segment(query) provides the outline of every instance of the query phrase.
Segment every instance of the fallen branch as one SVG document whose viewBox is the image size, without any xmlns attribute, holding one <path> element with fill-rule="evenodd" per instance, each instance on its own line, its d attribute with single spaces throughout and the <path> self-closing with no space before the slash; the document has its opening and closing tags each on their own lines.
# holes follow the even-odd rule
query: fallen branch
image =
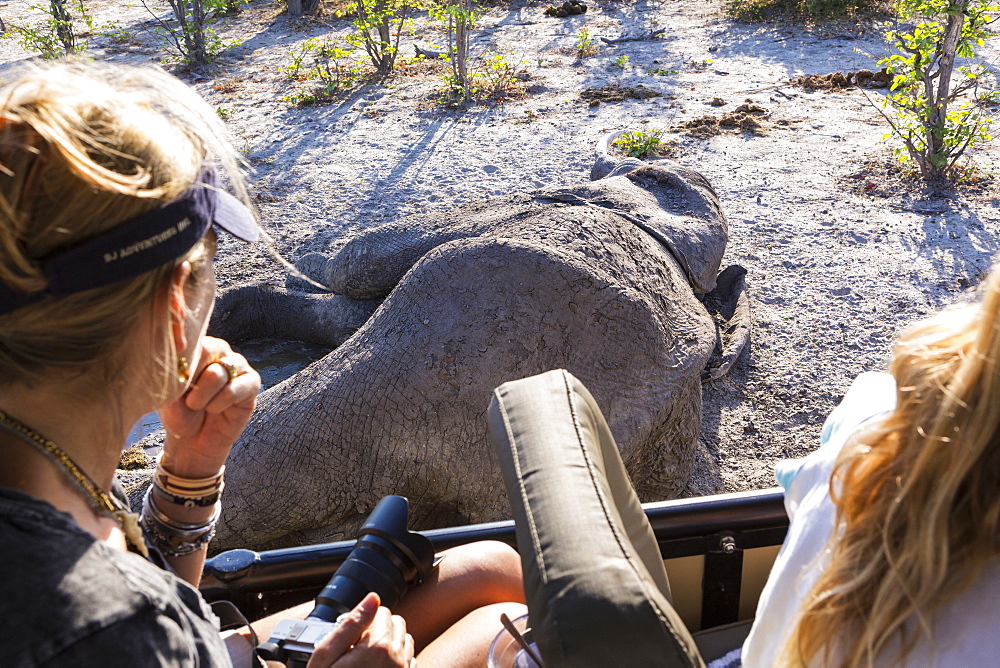
<svg viewBox="0 0 1000 668">
<path fill-rule="evenodd" d="M 752 89 L 736 91 L 735 94 L 753 94 L 771 91 L 776 91 L 779 89 L 788 85 L 787 83 L 781 83 L 775 85 L 757 89 Z M 782 93 L 787 98 L 788 96 Z"/>
<path fill-rule="evenodd" d="M 615 44 L 633 41 L 645 41 L 654 39 L 665 32 L 665 29 L 660 29 L 638 36 L 627 36 L 611 39 L 602 37 L 600 38 L 604 43 L 611 44 Z"/>
<path fill-rule="evenodd" d="M 894 210 L 917 213 L 920 214 L 940 214 L 948 211 L 948 207 L 941 209 L 934 209 L 914 208 L 891 204 L 887 205 Z"/>
<path fill-rule="evenodd" d="M 432 60 L 443 59 L 447 59 L 449 52 L 442 50 L 424 49 L 415 43 L 414 45 L 417 56 L 422 56 L 427 59 Z"/>
</svg>

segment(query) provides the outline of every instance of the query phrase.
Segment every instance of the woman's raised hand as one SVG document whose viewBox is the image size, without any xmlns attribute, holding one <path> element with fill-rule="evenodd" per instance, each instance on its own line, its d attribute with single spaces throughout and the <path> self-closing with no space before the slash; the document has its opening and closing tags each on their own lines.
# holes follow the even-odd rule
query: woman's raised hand
<svg viewBox="0 0 1000 668">
<path fill-rule="evenodd" d="M 369 593 L 353 610 L 342 618 L 334 631 L 318 644 L 306 668 L 411 668 L 415 666 L 413 638 L 406 631 L 405 620 L 397 615 L 392 615 L 388 608 L 381 607 L 377 594 Z"/>
<path fill-rule="evenodd" d="M 158 411 L 166 433 L 162 464 L 166 469 L 178 476 L 198 478 L 214 475 L 223 466 L 233 443 L 243 431 L 254 408 L 261 385 L 261 378 L 242 355 L 234 352 L 225 340 L 206 336 L 202 338 L 198 367 L 193 371 L 191 385 L 180 398 Z"/>
</svg>

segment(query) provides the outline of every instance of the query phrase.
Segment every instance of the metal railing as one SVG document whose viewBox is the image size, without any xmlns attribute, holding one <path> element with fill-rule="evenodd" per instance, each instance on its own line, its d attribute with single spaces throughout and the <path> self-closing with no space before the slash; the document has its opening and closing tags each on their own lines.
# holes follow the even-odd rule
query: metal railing
<svg viewBox="0 0 1000 668">
<path fill-rule="evenodd" d="M 788 526 L 781 489 L 772 489 L 649 503 L 643 505 L 665 559 L 701 555 L 707 555 L 703 591 L 706 597 L 703 628 L 735 620 L 731 602 L 733 595 L 739 598 L 739 570 L 743 549 L 781 544 Z M 224 599 L 233 602 L 251 619 L 309 600 L 316 595 L 354 546 L 354 539 L 323 544 L 258 552 L 241 549 L 227 551 L 207 560 L 200 589 L 208 601 Z M 479 540 L 498 540 L 517 547 L 512 520 L 423 531 L 438 551 Z M 715 591 L 725 592 L 724 598 L 713 597 Z"/>
</svg>

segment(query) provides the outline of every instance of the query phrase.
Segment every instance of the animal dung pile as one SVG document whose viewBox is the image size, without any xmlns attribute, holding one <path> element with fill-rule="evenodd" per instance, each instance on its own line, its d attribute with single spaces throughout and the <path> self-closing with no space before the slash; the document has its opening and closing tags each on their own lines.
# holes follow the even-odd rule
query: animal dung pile
<svg viewBox="0 0 1000 668">
<path fill-rule="evenodd" d="M 156 463 L 145 451 L 141 443 L 136 443 L 122 452 L 117 468 L 127 470 L 140 470 L 150 468 Z"/>
<path fill-rule="evenodd" d="M 547 8 L 544 12 L 544 15 L 562 18 L 567 16 L 583 14 L 587 12 L 587 6 L 579 0 L 568 0 L 561 5 L 555 5 Z"/>
<path fill-rule="evenodd" d="M 869 88 L 887 88 L 892 84 L 893 76 L 884 68 L 876 72 L 864 69 L 848 73 L 839 72 L 823 75 L 811 75 L 790 79 L 792 85 L 800 86 L 808 91 L 821 90 L 846 89 L 854 87 Z"/>
<path fill-rule="evenodd" d="M 597 106 L 602 102 L 621 102 L 627 99 L 637 99 L 642 100 L 657 97 L 662 97 L 662 93 L 639 83 L 633 87 L 612 84 L 597 88 L 588 88 L 580 93 L 580 98 L 588 102 L 591 107 Z"/>
<path fill-rule="evenodd" d="M 717 135 L 727 130 L 732 130 L 757 135 L 765 134 L 764 118 L 768 113 L 766 109 L 748 100 L 733 111 L 718 117 L 711 115 L 706 115 L 686 122 L 671 129 L 685 132 L 692 137 L 703 139 Z"/>
</svg>

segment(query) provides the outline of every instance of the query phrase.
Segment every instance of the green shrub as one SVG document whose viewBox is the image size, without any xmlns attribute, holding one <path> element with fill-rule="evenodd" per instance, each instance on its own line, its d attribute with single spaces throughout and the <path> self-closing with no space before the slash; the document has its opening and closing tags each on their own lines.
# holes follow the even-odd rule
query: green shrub
<svg viewBox="0 0 1000 668">
<path fill-rule="evenodd" d="M 890 92 L 883 98 L 883 104 L 892 114 L 884 114 L 892 129 L 886 138 L 895 137 L 904 145 L 895 152 L 902 163 L 914 162 L 925 180 L 939 180 L 954 175 L 958 161 L 968 149 L 991 139 L 989 131 L 991 123 L 985 108 L 995 102 L 997 93 L 980 89 L 986 71 L 981 63 L 955 67 L 955 58 L 975 59 L 975 47 L 983 46 L 988 30 L 1000 8 L 990 0 L 898 0 L 897 9 L 902 19 L 911 23 L 909 29 L 888 31 L 887 38 L 900 51 L 879 61 L 894 77 Z"/>
<path fill-rule="evenodd" d="M 612 145 L 628 157 L 643 158 L 652 158 L 663 157 L 667 146 L 662 137 L 663 130 L 651 129 L 648 130 L 625 131 L 613 141 Z"/>
<path fill-rule="evenodd" d="M 488 100 L 499 101 L 524 98 L 528 93 L 524 84 L 525 72 L 519 69 L 521 61 L 515 64 L 507 60 L 501 53 L 487 53 L 473 66 L 469 76 L 469 84 L 467 93 L 451 75 L 445 75 L 444 86 L 438 90 L 437 102 L 451 108 L 463 108 L 471 102 Z"/>
<path fill-rule="evenodd" d="M 574 44 L 574 50 L 578 58 L 585 58 L 594 55 L 598 52 L 598 47 L 591 36 L 587 27 L 583 27 L 577 35 Z"/>
<path fill-rule="evenodd" d="M 343 91 L 353 88 L 364 75 L 357 62 L 352 59 L 353 49 L 340 46 L 334 36 L 320 36 L 308 40 L 290 53 L 291 64 L 278 68 L 294 81 L 316 81 L 319 85 L 313 85 L 283 98 L 299 106 L 304 106 L 330 100 Z"/>
<path fill-rule="evenodd" d="M 524 90 L 517 75 L 517 65 L 510 63 L 502 54 L 493 54 L 483 59 L 477 70 L 474 78 L 477 97 L 496 100 L 511 97 L 517 97 L 523 94 Z"/>
<path fill-rule="evenodd" d="M 89 32 L 93 30 L 93 19 L 84 6 L 82 0 L 50 0 L 48 7 L 33 3 L 28 9 L 45 13 L 46 17 L 42 24 L 37 26 L 17 25 L 11 26 L 11 31 L 20 46 L 26 50 L 36 52 L 44 59 L 52 59 L 85 49 L 86 45 L 78 42 L 74 18 L 70 12 L 70 6 L 74 9 L 78 20 L 83 22 Z"/>
</svg>

